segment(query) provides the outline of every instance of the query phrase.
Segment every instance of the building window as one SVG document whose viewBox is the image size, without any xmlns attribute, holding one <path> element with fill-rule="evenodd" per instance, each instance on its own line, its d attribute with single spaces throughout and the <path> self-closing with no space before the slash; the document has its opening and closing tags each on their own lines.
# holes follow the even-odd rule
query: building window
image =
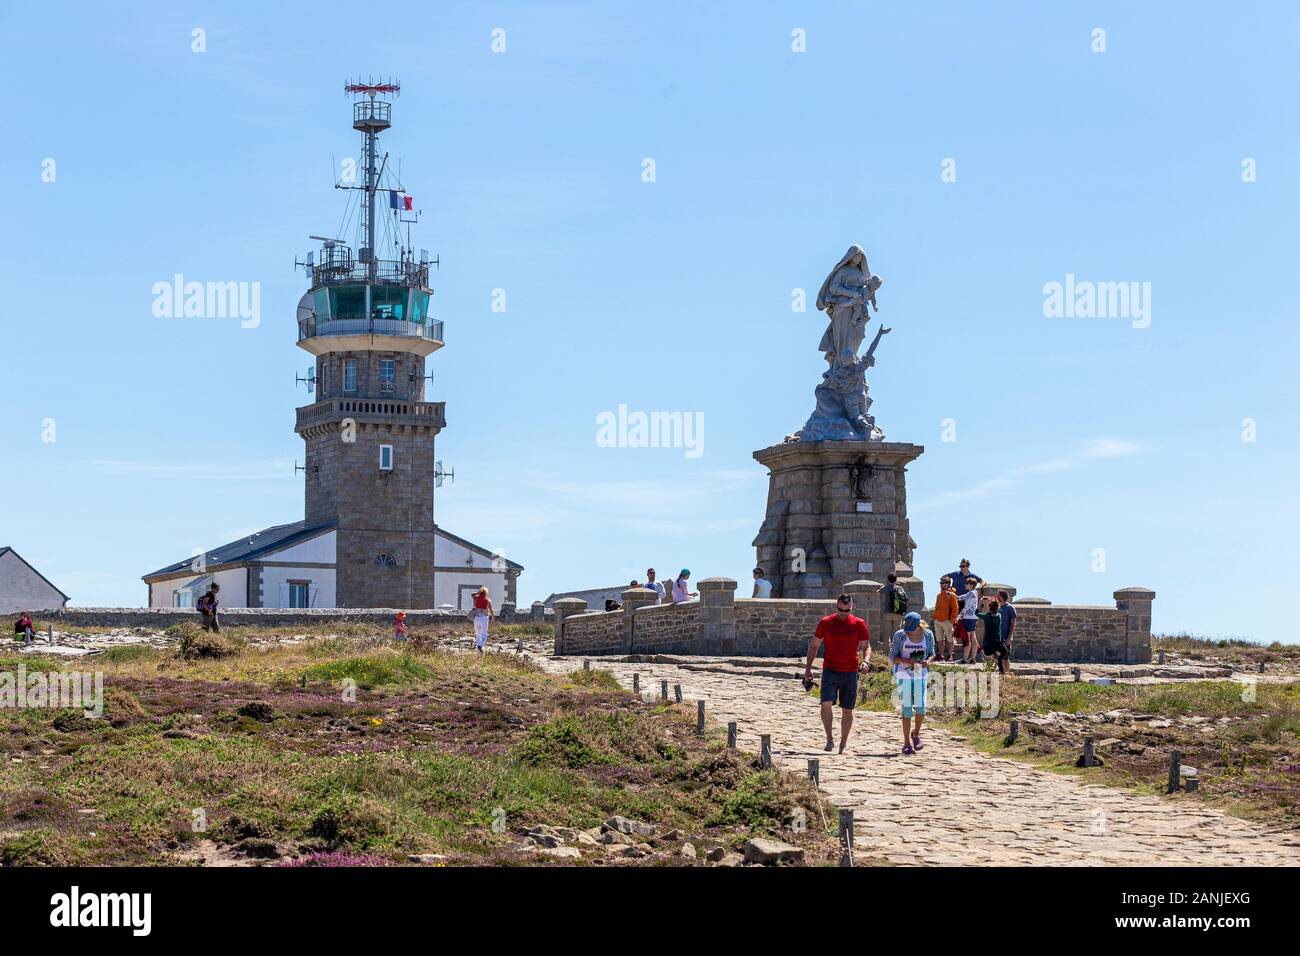
<svg viewBox="0 0 1300 956">
<path fill-rule="evenodd" d="M 379 366 L 380 378 L 380 394 L 392 395 L 394 391 L 395 373 L 395 360 L 380 360 Z"/>
<path fill-rule="evenodd" d="M 296 581 L 290 581 L 288 589 L 289 607 L 295 609 L 310 607 L 309 594 L 309 586 L 310 582 Z"/>
<path fill-rule="evenodd" d="M 391 554 L 380 552 L 375 559 L 375 565 L 383 567 L 396 567 L 396 560 Z"/>
<path fill-rule="evenodd" d="M 325 397 L 328 393 L 327 385 L 328 379 L 328 361 L 322 360 L 319 366 L 318 381 L 319 397 Z"/>
<path fill-rule="evenodd" d="M 381 445 L 379 449 L 379 468 L 383 471 L 391 471 L 393 467 L 393 445 Z"/>
<path fill-rule="evenodd" d="M 192 591 L 186 590 L 178 590 L 173 593 L 173 606 L 179 608 L 192 608 L 194 599 Z"/>
<path fill-rule="evenodd" d="M 474 598 L 482 585 L 478 584 L 466 585 L 462 584 L 458 586 L 458 609 L 463 610 L 467 610 L 473 607 Z"/>
<path fill-rule="evenodd" d="M 349 359 L 344 361 L 344 378 L 343 389 L 345 393 L 355 393 L 357 388 L 356 381 L 356 360 Z"/>
</svg>

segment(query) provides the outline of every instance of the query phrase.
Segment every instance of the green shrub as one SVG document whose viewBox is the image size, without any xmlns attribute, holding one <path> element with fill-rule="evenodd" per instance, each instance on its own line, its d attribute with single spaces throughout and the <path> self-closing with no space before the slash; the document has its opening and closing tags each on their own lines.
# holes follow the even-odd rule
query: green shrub
<svg viewBox="0 0 1300 956">
<path fill-rule="evenodd" d="M 352 678 L 361 689 L 371 689 L 377 686 L 410 684 L 429 679 L 433 674 L 428 667 L 406 655 L 378 655 L 350 658 L 313 665 L 302 672 L 302 678 L 309 682 L 325 681 L 333 683 Z"/>
<path fill-rule="evenodd" d="M 189 660 L 200 659 L 217 659 L 238 656 L 246 646 L 242 639 L 231 637 L 223 633 L 207 631 L 194 622 L 185 622 L 170 626 L 166 632 L 168 636 L 179 639 L 178 653 L 181 658 Z"/>
</svg>

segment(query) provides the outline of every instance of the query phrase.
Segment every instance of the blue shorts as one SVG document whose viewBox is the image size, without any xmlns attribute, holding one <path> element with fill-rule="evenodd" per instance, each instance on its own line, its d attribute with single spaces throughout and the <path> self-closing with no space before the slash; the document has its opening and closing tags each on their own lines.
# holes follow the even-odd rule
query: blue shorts
<svg viewBox="0 0 1300 956">
<path fill-rule="evenodd" d="M 856 703 L 859 675 L 857 671 L 843 672 L 823 670 L 821 674 L 821 680 L 820 701 L 834 703 L 838 700 L 839 706 L 845 709 L 853 709 Z"/>
<path fill-rule="evenodd" d="M 910 718 L 916 715 L 925 715 L 927 680 L 919 678 L 905 677 L 896 677 L 896 682 L 901 710 L 901 717 Z"/>
</svg>

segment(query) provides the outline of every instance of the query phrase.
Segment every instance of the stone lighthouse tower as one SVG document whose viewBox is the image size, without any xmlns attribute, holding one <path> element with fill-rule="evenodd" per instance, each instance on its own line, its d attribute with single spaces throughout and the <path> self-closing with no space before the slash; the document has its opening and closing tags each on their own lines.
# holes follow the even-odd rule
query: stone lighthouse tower
<svg viewBox="0 0 1300 956">
<path fill-rule="evenodd" d="M 356 252 L 345 238 L 312 236 L 324 245 L 304 261 L 311 286 L 298 305 L 298 345 L 316 358 L 307 378 L 317 401 L 297 409 L 296 432 L 305 440 L 305 518 L 309 525 L 333 525 L 336 531 L 336 604 L 341 607 L 434 607 L 435 526 L 434 522 L 435 438 L 445 424 L 444 403 L 424 401 L 425 359 L 443 345 L 442 322 L 430 319 L 429 254 L 415 255 L 409 244 L 410 224 L 417 220 L 412 200 L 377 147 L 379 134 L 391 126 L 391 98 L 401 89 L 394 83 L 348 83 L 344 90 L 353 97 L 353 128 L 364 135 L 364 150 L 358 165 L 345 171 L 337 188 L 350 190 L 346 223 L 354 221 Z"/>
</svg>

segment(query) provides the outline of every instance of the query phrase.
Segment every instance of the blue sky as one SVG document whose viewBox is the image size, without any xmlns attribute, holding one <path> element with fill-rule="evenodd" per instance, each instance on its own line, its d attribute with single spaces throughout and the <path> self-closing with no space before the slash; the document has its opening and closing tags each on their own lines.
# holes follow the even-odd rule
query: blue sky
<svg viewBox="0 0 1300 956">
<path fill-rule="evenodd" d="M 1300 201 L 1300 129 L 1295 113 L 1297 8 L 1289 4 L 880 3 L 135 3 L 103 8 L 54 2 L 0 7 L 0 72 L 7 94 L 0 348 L 8 375 L 0 432 L 9 465 L 0 474 L 0 535 L 82 605 L 142 603 L 141 574 L 249 531 L 302 517 L 301 441 L 292 430 L 308 356 L 295 346 L 294 307 L 306 284 L 293 265 L 342 215 L 334 164 L 359 150 L 341 83 L 358 72 L 401 77 L 392 131 L 383 138 L 424 215 L 416 243 L 441 257 L 434 314 L 446 322 L 446 348 L 432 356 L 429 398 L 448 402 L 438 454 L 457 474 L 436 501 L 439 524 L 524 564 L 520 598 L 626 581 L 650 565 L 747 580 L 766 497 L 766 474 L 750 455 L 799 427 L 812 409 L 823 314 L 791 311 L 792 289 L 815 290 L 849 243 L 862 243 L 883 284 L 878 317 L 892 327 L 871 377 L 875 414 L 890 438 L 927 447 L 908 475 L 917 567 L 928 586 L 967 555 L 981 574 L 1059 603 L 1108 603 L 1122 585 L 1154 588 L 1156 631 L 1296 640 L 1246 611 L 1285 597 L 1300 520 L 1296 497 L 1300 341 L 1294 261 Z M 154 318 L 152 285 L 179 272 L 188 279 L 261 283 L 261 321 Z M 596 416 L 619 407 L 703 414 L 704 451 L 598 447 Z M 1150 321 L 1044 317 L 1044 286 L 1067 278 L 1150 284 Z M 506 289 L 506 312 L 492 312 L 492 289 Z M 205 30 L 207 52 L 191 52 L 193 29 Z M 491 51 L 493 29 L 505 30 L 506 52 Z M 642 182 L 643 159 L 655 160 L 655 182 Z M 805 30 L 806 52 L 792 51 L 793 30 Z"/>
</svg>

